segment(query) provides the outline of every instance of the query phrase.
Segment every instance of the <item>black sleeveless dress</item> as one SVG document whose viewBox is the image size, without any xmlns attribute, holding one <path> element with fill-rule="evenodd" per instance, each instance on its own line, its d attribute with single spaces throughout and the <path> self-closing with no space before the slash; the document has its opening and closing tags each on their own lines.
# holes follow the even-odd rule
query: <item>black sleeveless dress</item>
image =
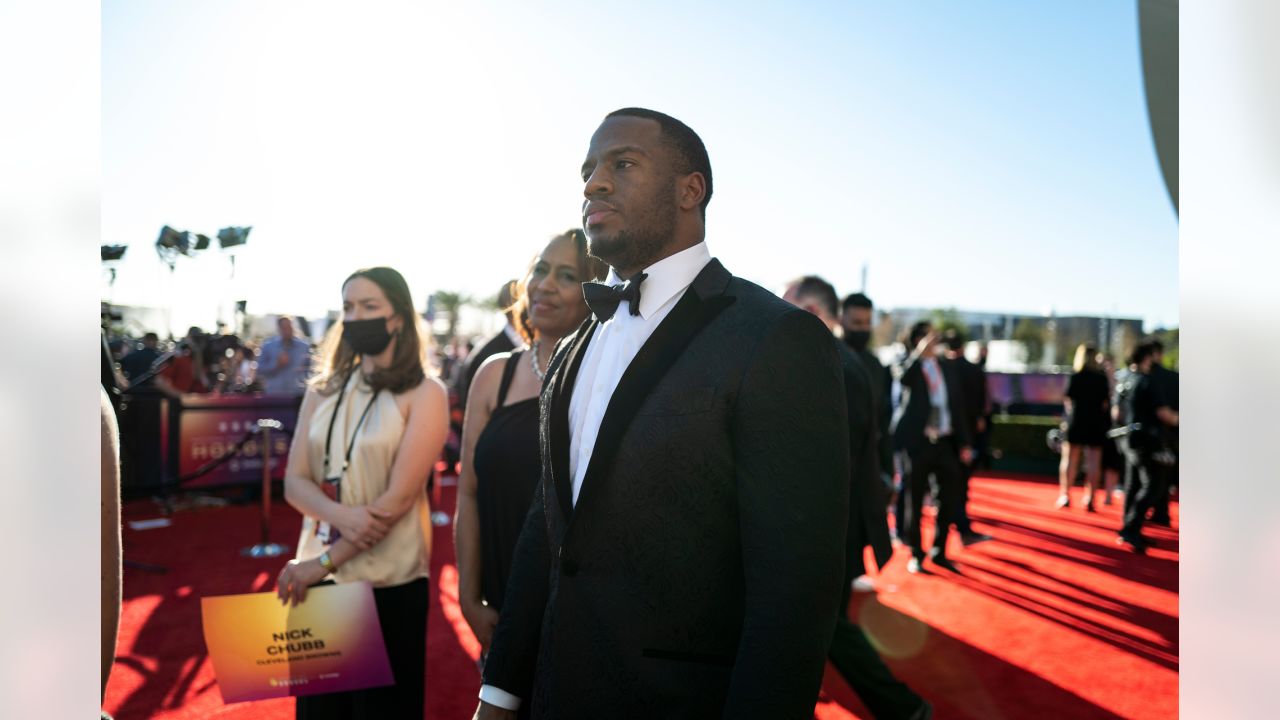
<svg viewBox="0 0 1280 720">
<path fill-rule="evenodd" d="M 1067 440 L 1071 443 L 1099 447 L 1103 446 L 1111 423 L 1108 411 L 1108 404 L 1110 392 L 1109 384 L 1105 375 L 1100 371 L 1085 370 L 1073 374 L 1069 379 L 1066 394 L 1072 401 L 1073 406 L 1071 415 L 1068 419 Z"/>
<path fill-rule="evenodd" d="M 506 362 L 494 410 L 476 442 L 473 463 L 477 481 L 477 500 L 480 530 L 482 571 L 481 576 L 483 597 L 492 608 L 501 609 L 511 569 L 515 546 L 540 478 L 541 469 L 539 445 L 539 406 L 537 397 L 505 405 L 506 396 L 515 372 L 521 362 L 527 362 L 524 351 L 515 351 Z"/>
</svg>

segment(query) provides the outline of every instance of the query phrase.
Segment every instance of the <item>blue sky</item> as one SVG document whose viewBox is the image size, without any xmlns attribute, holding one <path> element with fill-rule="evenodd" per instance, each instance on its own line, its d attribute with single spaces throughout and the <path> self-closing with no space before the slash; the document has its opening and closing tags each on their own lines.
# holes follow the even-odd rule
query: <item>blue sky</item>
<svg viewBox="0 0 1280 720">
<path fill-rule="evenodd" d="M 110 297 L 121 303 L 174 307 L 174 325 L 211 323 L 237 299 L 249 299 L 250 311 L 319 314 L 338 305 L 339 282 L 356 267 L 388 263 L 404 271 L 420 303 L 436 288 L 489 296 L 503 280 L 518 275 L 548 236 L 578 224 L 581 184 L 576 174 L 591 133 L 608 110 L 638 104 L 667 112 L 689 123 L 707 142 L 716 181 L 707 219 L 709 248 L 734 272 L 776 290 L 795 275 L 819 272 L 843 293 L 858 289 L 861 267 L 868 265 L 868 292 L 879 305 L 1142 317 L 1152 326 L 1178 323 L 1177 218 L 1163 187 L 1147 124 L 1134 4 L 1127 2 L 964 2 L 757 4 L 516 3 L 429 7 L 422 3 L 187 2 L 112 2 L 103 7 L 103 242 L 131 245 Z M 162 224 L 210 233 L 225 225 L 255 226 L 232 277 L 220 251 L 181 261 L 172 275 L 151 247 Z"/>
</svg>

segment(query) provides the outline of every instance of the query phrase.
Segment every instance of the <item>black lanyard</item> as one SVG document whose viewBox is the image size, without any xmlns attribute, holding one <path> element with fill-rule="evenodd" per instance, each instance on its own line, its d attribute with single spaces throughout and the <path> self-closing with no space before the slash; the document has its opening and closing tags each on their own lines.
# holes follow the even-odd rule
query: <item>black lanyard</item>
<svg viewBox="0 0 1280 720">
<path fill-rule="evenodd" d="M 375 390 L 368 404 L 361 415 L 351 436 L 340 473 L 334 478 L 325 477 L 325 482 L 340 482 L 349 464 L 356 439 L 370 410 L 376 401 L 381 388 Z M 325 449 L 323 472 L 328 474 L 330 470 L 330 462 L 332 437 L 337 415 L 341 407 L 350 378 L 350 375 L 344 382 L 336 403 L 329 425 Z"/>
</svg>

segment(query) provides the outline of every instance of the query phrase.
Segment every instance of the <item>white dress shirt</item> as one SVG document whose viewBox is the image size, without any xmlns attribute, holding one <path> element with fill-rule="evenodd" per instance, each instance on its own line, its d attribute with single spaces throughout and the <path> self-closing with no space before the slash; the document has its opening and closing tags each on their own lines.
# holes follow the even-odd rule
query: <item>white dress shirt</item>
<svg viewBox="0 0 1280 720">
<path fill-rule="evenodd" d="M 939 437 L 949 436 L 952 432 L 952 427 L 946 381 L 938 360 L 934 356 L 921 359 L 923 373 L 926 379 L 931 406 L 938 411 L 938 421 L 936 429 Z"/>
<path fill-rule="evenodd" d="M 620 301 L 614 316 L 597 328 L 585 352 L 574 386 L 569 409 L 570 443 L 570 473 L 572 477 L 572 502 L 576 504 L 594 448 L 600 426 L 613 393 L 624 373 L 640 349 L 701 271 L 712 260 L 707 245 L 703 242 L 656 262 L 642 271 L 648 275 L 640 287 L 639 315 L 631 315 L 629 300 Z M 494 686 L 483 685 L 479 697 L 484 702 L 510 710 L 518 710 L 522 699 Z M 611 269 L 605 284 L 616 285 L 625 282 Z"/>
</svg>

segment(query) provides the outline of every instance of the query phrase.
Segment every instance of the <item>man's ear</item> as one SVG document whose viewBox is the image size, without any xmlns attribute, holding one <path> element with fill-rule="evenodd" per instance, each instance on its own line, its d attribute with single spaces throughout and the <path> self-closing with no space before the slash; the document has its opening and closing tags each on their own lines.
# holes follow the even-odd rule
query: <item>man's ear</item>
<svg viewBox="0 0 1280 720">
<path fill-rule="evenodd" d="M 706 181 L 702 173 L 694 172 L 687 175 L 682 176 L 678 182 L 679 198 L 679 205 L 682 210 L 689 211 L 699 207 L 706 196 Z"/>
</svg>

